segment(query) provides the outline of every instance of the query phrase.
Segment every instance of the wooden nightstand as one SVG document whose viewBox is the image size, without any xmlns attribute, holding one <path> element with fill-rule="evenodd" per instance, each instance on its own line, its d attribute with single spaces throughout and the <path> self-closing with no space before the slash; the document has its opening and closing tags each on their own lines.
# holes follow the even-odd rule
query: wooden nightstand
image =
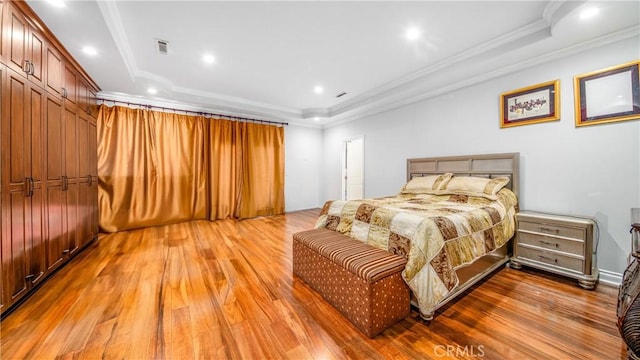
<svg viewBox="0 0 640 360">
<path fill-rule="evenodd" d="M 587 218 L 539 213 L 524 211 L 516 214 L 517 225 L 513 256 L 510 262 L 510 267 L 519 269 L 524 265 L 544 270 L 577 279 L 580 286 L 586 289 L 595 289 L 599 274 L 596 262 L 594 228 L 597 229 L 597 224 L 594 220 Z"/>
</svg>

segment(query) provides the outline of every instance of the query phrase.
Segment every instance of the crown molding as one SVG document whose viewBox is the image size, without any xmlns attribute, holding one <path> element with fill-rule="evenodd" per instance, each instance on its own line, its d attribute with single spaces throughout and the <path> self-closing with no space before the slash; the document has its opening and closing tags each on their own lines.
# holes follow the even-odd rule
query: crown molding
<svg viewBox="0 0 640 360">
<path fill-rule="evenodd" d="M 362 105 L 379 95 L 392 93 L 403 86 L 421 81 L 426 81 L 428 76 L 447 69 L 462 62 L 474 59 L 479 60 L 500 49 L 517 48 L 532 41 L 538 41 L 552 36 L 552 27 L 573 10 L 582 5 L 586 1 L 551 1 L 545 6 L 541 18 L 512 32 L 493 39 L 434 64 L 407 75 L 367 92 L 354 97 L 330 109 L 329 113 L 335 116 Z"/>
<path fill-rule="evenodd" d="M 434 97 L 543 63 L 634 36 L 638 36 L 639 30 L 638 26 L 620 31 L 495 69 L 485 64 L 498 52 L 515 51 L 527 44 L 552 37 L 557 23 L 586 1 L 550 1 L 544 9 L 541 18 L 527 25 L 421 69 L 354 97 L 333 107 L 300 109 L 285 107 L 199 90 L 177 86 L 164 76 L 138 69 L 116 2 L 108 1 L 98 1 L 98 6 L 115 42 L 129 74 L 134 81 L 144 79 L 161 84 L 174 95 L 175 99 L 171 100 L 118 93 L 102 92 L 101 96 L 123 101 L 157 101 L 177 108 L 180 104 L 189 109 L 226 114 L 230 116 L 254 117 L 258 119 L 287 121 L 294 124 L 315 128 L 327 128 Z M 451 82 L 444 86 L 430 84 L 432 78 L 463 65 L 473 68 L 478 75 Z M 320 122 L 312 122 L 315 117 L 322 118 Z M 485 61 L 484 69 L 480 64 Z M 206 104 L 197 104 L 193 102 L 201 102 Z"/>
<path fill-rule="evenodd" d="M 479 75 L 472 77 L 441 87 L 425 91 L 413 91 L 396 92 L 390 91 L 378 100 L 370 102 L 346 111 L 330 112 L 329 116 L 332 121 L 324 127 L 331 127 L 370 116 L 438 96 L 496 78 L 552 61 L 612 43 L 640 36 L 640 26 L 634 26 L 629 28 L 596 38 L 568 47 L 557 50 L 490 71 L 483 72 L 479 71 Z"/>
<path fill-rule="evenodd" d="M 96 1 L 99 9 L 112 36 L 129 74 L 132 80 L 136 80 L 136 74 L 137 66 L 123 25 L 117 5 L 115 1 Z"/>
</svg>

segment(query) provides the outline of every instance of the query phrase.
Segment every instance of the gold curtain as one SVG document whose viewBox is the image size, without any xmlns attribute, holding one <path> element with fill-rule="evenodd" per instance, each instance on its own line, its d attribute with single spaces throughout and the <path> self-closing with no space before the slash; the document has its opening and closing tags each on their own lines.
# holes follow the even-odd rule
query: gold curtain
<svg viewBox="0 0 640 360">
<path fill-rule="evenodd" d="M 243 218 L 284 213 L 284 131 L 282 127 L 183 115 L 122 107 L 101 105 L 98 117 L 98 155 L 100 228 L 108 232 L 201 219 Z"/>
</svg>

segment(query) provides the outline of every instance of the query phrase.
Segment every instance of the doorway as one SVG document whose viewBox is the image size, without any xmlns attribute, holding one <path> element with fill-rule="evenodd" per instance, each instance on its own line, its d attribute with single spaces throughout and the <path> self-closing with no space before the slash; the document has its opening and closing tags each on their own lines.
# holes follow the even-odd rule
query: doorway
<svg viewBox="0 0 640 360">
<path fill-rule="evenodd" d="M 343 196 L 344 200 L 361 199 L 364 197 L 364 157 L 363 146 L 364 142 L 362 137 L 346 140 L 344 143 L 343 164 Z"/>
</svg>

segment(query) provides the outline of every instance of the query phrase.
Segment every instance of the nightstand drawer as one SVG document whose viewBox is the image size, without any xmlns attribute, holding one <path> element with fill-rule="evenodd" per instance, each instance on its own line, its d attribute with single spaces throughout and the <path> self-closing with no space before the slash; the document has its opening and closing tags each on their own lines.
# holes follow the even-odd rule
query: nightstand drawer
<svg viewBox="0 0 640 360">
<path fill-rule="evenodd" d="M 518 245 L 517 252 L 518 257 L 532 260 L 572 270 L 579 272 L 583 272 L 584 262 L 580 259 L 561 255 L 553 252 L 540 249 L 529 248 L 529 247 Z"/>
<path fill-rule="evenodd" d="M 519 244 L 527 244 L 547 249 L 570 253 L 582 256 L 585 253 L 584 248 L 584 242 L 580 240 L 573 240 L 551 236 L 547 236 L 536 233 L 531 233 L 522 231 L 518 231 L 517 235 Z"/>
<path fill-rule="evenodd" d="M 539 222 L 531 222 L 524 220 L 520 220 L 518 224 L 518 229 L 528 231 L 535 232 L 547 235 L 558 236 L 583 240 L 586 238 L 586 231 L 584 227 L 580 228 L 573 227 L 563 226 L 556 224 L 551 224 Z"/>
</svg>

